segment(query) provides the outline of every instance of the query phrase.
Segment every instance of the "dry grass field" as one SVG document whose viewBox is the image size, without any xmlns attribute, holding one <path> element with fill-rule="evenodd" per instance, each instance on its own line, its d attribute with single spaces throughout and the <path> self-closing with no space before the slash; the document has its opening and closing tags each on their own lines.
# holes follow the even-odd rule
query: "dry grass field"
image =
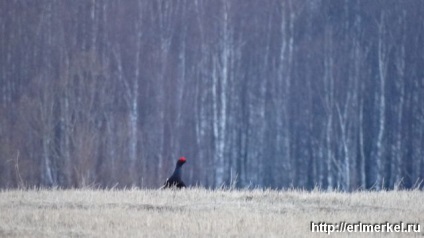
<svg viewBox="0 0 424 238">
<path fill-rule="evenodd" d="M 0 237 L 329 237 L 326 233 L 311 232 L 311 222 L 359 222 L 368 223 L 391 222 L 420 223 L 422 233 L 331 233 L 331 237 L 384 237 L 388 235 L 392 237 L 423 237 L 424 221 L 424 193 L 419 191 L 361 192 L 356 193 L 288 191 L 255 190 L 238 191 L 194 189 L 184 189 L 180 191 L 166 190 L 168 191 L 131 189 L 127 190 L 99 190 L 85 189 L 81 190 L 0 190 Z"/>
</svg>

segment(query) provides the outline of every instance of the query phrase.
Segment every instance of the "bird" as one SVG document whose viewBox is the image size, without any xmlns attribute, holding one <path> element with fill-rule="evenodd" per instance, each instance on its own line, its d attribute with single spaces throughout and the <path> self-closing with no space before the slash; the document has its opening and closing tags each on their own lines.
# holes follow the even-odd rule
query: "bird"
<svg viewBox="0 0 424 238">
<path fill-rule="evenodd" d="M 185 188 L 186 186 L 184 183 L 181 178 L 182 169 L 182 165 L 187 162 L 185 157 L 180 157 L 177 161 L 175 169 L 173 173 L 166 181 L 162 187 L 162 189 L 169 188 Z"/>
</svg>

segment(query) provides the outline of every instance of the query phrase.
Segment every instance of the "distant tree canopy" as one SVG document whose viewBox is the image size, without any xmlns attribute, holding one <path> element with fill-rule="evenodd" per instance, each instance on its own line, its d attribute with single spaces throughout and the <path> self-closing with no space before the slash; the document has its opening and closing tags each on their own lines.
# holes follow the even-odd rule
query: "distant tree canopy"
<svg viewBox="0 0 424 238">
<path fill-rule="evenodd" d="M 96 0 L 35 1 L 17 0 L 0 2 L 0 188 L 24 186 L 99 187 L 128 186 L 159 187 L 174 168 L 175 160 L 181 156 L 187 157 L 183 178 L 187 185 L 214 187 L 233 185 L 237 187 L 300 188 L 311 189 L 315 187 L 345 190 L 420 187 L 424 174 L 424 23 L 424 2 L 420 0 L 392 1 L 371 1 L 219 0 L 168 1 L 128 0 Z"/>
</svg>

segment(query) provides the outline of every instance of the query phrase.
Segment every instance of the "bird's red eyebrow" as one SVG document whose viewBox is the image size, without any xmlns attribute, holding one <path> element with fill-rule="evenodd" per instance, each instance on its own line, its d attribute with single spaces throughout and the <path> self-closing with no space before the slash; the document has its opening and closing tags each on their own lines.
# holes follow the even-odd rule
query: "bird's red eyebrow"
<svg viewBox="0 0 424 238">
<path fill-rule="evenodd" d="M 185 163 L 186 159 L 185 157 L 184 157 L 180 157 L 179 161 L 184 161 Z"/>
</svg>

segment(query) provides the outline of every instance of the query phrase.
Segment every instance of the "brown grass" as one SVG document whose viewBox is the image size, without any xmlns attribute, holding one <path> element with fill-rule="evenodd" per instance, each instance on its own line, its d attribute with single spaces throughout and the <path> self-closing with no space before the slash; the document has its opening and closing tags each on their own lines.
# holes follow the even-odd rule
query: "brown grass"
<svg viewBox="0 0 424 238">
<path fill-rule="evenodd" d="M 367 192 L 345 193 L 332 192 L 278 191 L 263 190 L 241 191 L 215 191 L 200 189 L 188 189 L 177 191 L 141 190 L 137 189 L 123 190 L 98 190 L 84 189 L 82 190 L 6 190 L 0 192 L 0 237 L 329 237 L 324 233 L 311 233 L 310 228 L 310 221 L 341 222 L 339 221 L 372 223 L 381 222 L 407 222 L 420 223 L 422 231 L 424 224 L 424 192 L 416 191 Z M 332 233 L 333 237 L 393 236 L 423 237 L 423 233 L 382 233 L 364 234 Z"/>
</svg>

